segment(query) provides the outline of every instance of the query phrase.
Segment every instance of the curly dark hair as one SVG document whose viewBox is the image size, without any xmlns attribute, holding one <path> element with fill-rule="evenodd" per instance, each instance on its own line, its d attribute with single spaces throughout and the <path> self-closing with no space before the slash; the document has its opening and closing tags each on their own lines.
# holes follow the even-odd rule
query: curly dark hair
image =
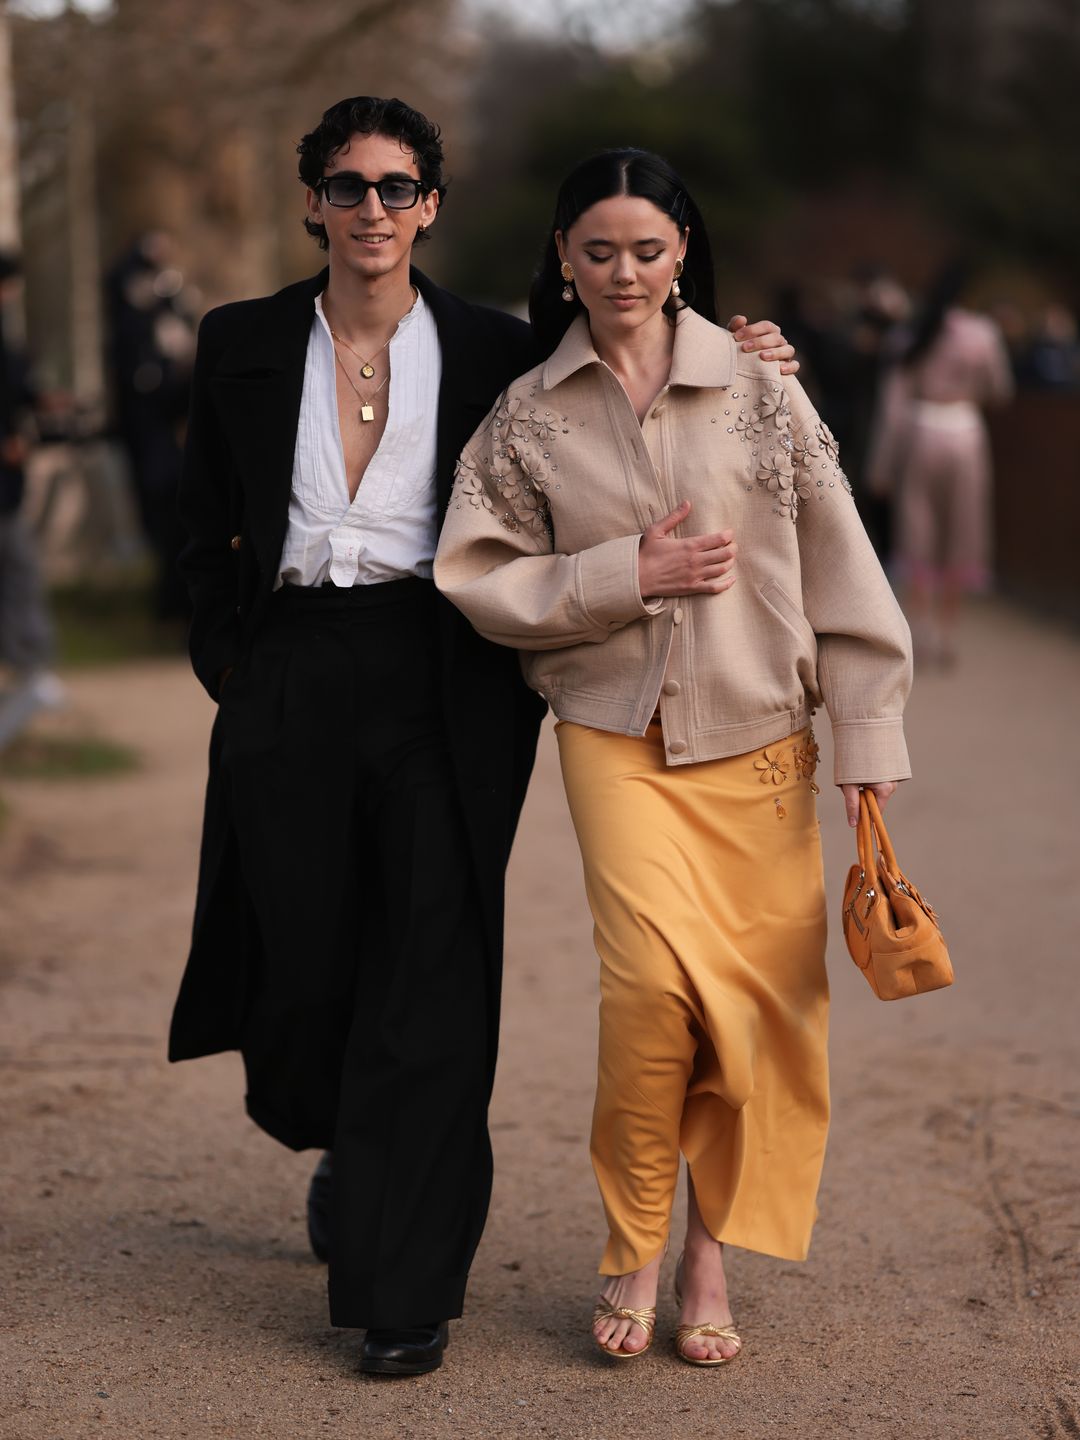
<svg viewBox="0 0 1080 1440">
<path fill-rule="evenodd" d="M 425 195 L 436 191 L 441 203 L 446 193 L 440 127 L 400 99 L 361 96 L 341 100 L 325 111 L 318 126 L 302 138 L 297 147 L 299 157 L 299 178 L 312 189 L 323 176 L 326 164 L 355 134 L 378 135 L 397 140 L 412 152 Z M 304 224 L 309 234 L 317 238 L 321 249 L 328 249 L 326 228 L 305 216 Z M 417 241 L 427 240 L 429 236 L 423 232 L 417 235 Z"/>
</svg>

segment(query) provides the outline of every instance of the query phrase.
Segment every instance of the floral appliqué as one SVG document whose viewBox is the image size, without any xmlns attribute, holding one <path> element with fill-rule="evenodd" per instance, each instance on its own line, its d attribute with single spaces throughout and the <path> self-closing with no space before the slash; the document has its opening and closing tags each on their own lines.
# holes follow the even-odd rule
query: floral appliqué
<svg viewBox="0 0 1080 1440">
<path fill-rule="evenodd" d="M 792 745 L 790 761 L 784 755 L 782 747 L 765 747 L 761 753 L 761 757 L 753 762 L 762 784 L 780 786 L 786 782 L 793 767 L 797 779 L 806 781 L 814 795 L 821 793 L 814 779 L 819 758 L 819 748 L 811 725 L 804 738 Z M 772 798 L 778 819 L 786 819 L 787 812 L 778 794 Z"/>
<path fill-rule="evenodd" d="M 760 772 L 760 779 L 763 784 L 771 783 L 776 786 L 784 783 L 790 771 L 790 765 L 780 757 L 778 752 L 771 755 L 767 747 L 762 751 L 762 758 L 754 762 L 754 768 Z"/>
<path fill-rule="evenodd" d="M 795 745 L 793 753 L 793 761 L 797 777 L 807 780 L 814 795 L 821 793 L 814 779 L 820 756 L 820 751 L 812 726 L 801 745 Z"/>
<path fill-rule="evenodd" d="M 791 410 L 784 387 L 769 384 L 755 404 L 751 413 L 741 412 L 735 426 L 741 438 L 754 442 L 753 456 L 758 460 L 755 477 L 760 488 L 771 497 L 775 514 L 795 522 L 814 496 L 824 500 L 827 489 L 841 487 L 851 494 L 851 487 L 839 464 L 838 444 L 829 427 L 816 415 L 808 427 L 797 434 L 791 434 Z"/>
<path fill-rule="evenodd" d="M 759 412 L 763 420 L 772 419 L 778 432 L 787 431 L 790 425 L 791 413 L 785 392 L 781 386 L 774 386 L 767 389 L 758 404 Z"/>
<path fill-rule="evenodd" d="M 549 411 L 541 415 L 520 396 L 504 395 L 493 416 L 493 458 L 486 471 L 470 459 L 460 459 L 456 473 L 457 504 L 464 502 L 493 515 L 504 529 L 515 534 L 524 529 L 545 542 L 551 541 L 552 529 L 548 491 L 553 487 L 546 470 L 557 470 L 557 464 L 545 465 L 552 458 L 550 449 L 561 422 L 563 434 L 567 433 L 565 416 L 554 418 Z"/>
<path fill-rule="evenodd" d="M 747 441 L 755 440 L 763 434 L 764 422 L 756 411 L 749 412 L 741 411 L 735 422 L 734 428 L 742 440 Z"/>
<path fill-rule="evenodd" d="M 455 473 L 455 488 L 458 496 L 466 500 L 473 508 L 485 510 L 490 513 L 494 513 L 494 506 L 485 486 L 478 468 L 472 461 L 462 457 L 458 462 Z"/>
<path fill-rule="evenodd" d="M 767 458 L 762 460 L 757 471 L 757 482 L 772 495 L 778 496 L 791 488 L 794 477 L 791 460 L 785 451 L 774 452 Z"/>
<path fill-rule="evenodd" d="M 812 427 L 796 439 L 792 452 L 797 475 L 802 483 L 795 489 L 792 519 L 796 518 L 798 510 L 816 494 L 819 500 L 824 500 L 827 489 L 835 489 L 838 485 L 850 495 L 853 489 L 840 466 L 838 444 L 830 428 L 817 416 Z"/>
<path fill-rule="evenodd" d="M 741 436 L 755 441 L 754 457 L 759 457 L 755 476 L 758 486 L 772 498 L 774 514 L 794 521 L 810 493 L 810 488 L 799 468 L 806 458 L 805 448 L 790 433 L 791 411 L 785 390 L 781 385 L 768 385 L 754 405 L 753 420 L 761 422 Z M 740 429 L 744 417 L 741 413 L 735 428 Z"/>
</svg>

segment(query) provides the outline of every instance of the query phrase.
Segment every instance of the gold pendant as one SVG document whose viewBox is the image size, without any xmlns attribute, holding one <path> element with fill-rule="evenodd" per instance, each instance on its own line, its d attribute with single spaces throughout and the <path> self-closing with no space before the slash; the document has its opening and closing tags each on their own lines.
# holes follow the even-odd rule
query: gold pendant
<svg viewBox="0 0 1080 1440">
<path fill-rule="evenodd" d="M 370 404 L 366 404 L 361 407 L 360 417 L 363 422 L 372 422 L 375 417 L 374 409 Z"/>
<path fill-rule="evenodd" d="M 371 379 L 375 373 L 374 367 L 369 363 L 365 363 L 362 367 L 360 373 L 363 379 Z"/>
</svg>

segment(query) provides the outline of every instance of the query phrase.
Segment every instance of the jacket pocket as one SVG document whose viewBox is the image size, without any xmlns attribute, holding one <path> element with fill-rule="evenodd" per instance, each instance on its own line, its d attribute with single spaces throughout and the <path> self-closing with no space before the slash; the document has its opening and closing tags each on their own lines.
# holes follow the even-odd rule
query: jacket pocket
<svg viewBox="0 0 1080 1440">
<path fill-rule="evenodd" d="M 816 706 L 821 703 L 820 690 L 817 673 L 817 637 L 801 608 L 776 581 L 770 580 L 760 587 L 759 592 L 766 604 L 795 635 L 799 643 L 799 657 L 796 668 L 804 689 Z"/>
<path fill-rule="evenodd" d="M 760 593 L 773 610 L 796 631 L 802 641 L 809 646 L 812 652 L 816 651 L 816 636 L 802 611 L 777 582 L 770 580 L 760 587 Z"/>
</svg>

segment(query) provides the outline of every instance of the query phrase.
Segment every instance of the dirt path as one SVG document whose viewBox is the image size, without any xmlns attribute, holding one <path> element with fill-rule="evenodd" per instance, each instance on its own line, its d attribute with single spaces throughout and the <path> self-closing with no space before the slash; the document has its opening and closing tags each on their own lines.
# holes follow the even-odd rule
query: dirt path
<svg viewBox="0 0 1080 1440">
<path fill-rule="evenodd" d="M 591 1437 L 1080 1437 L 1080 1251 L 1076 967 L 1076 716 L 1080 711 L 1080 653 L 1074 641 L 994 607 L 971 622 L 961 671 L 919 682 L 909 725 L 918 780 L 893 806 L 903 859 L 941 907 L 960 976 L 954 991 L 895 1006 L 877 1003 L 833 937 L 834 1123 L 813 1257 L 802 1267 L 735 1251 L 729 1273 L 747 1353 L 730 1370 L 692 1371 L 670 1355 L 671 1289 L 662 1291 L 658 1347 L 638 1365 L 615 1367 L 592 1352 L 586 1330 L 602 1224 L 586 1150 L 595 1046 L 595 956 L 549 735 L 512 868 L 504 1037 L 495 1111 L 497 1190 L 464 1321 L 455 1326 L 445 1368 L 426 1378 L 380 1384 L 353 1372 L 354 1336 L 327 1327 L 323 1271 L 307 1254 L 301 1209 L 312 1157 L 283 1152 L 243 1118 L 235 1056 L 170 1067 L 163 1060 L 167 1017 L 187 938 L 209 708 L 180 662 L 80 674 L 70 681 L 78 709 L 107 736 L 137 745 L 145 761 L 139 774 L 101 782 L 8 784 L 12 818 L 0 847 L 0 1110 L 4 1132 L 0 1435 L 24 1440 L 141 1437 Z M 821 800 L 833 909 L 851 845 L 828 787 Z"/>
</svg>

